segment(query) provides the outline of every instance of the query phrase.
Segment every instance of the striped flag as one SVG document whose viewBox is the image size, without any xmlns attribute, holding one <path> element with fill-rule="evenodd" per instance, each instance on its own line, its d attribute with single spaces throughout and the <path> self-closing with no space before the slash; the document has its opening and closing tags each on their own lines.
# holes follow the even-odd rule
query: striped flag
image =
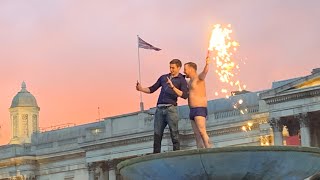
<svg viewBox="0 0 320 180">
<path fill-rule="evenodd" d="M 145 49 L 149 49 L 157 51 L 159 51 L 162 49 L 153 46 L 153 45 L 150 44 L 143 40 L 139 37 L 138 38 L 138 47 L 141 48 Z"/>
</svg>

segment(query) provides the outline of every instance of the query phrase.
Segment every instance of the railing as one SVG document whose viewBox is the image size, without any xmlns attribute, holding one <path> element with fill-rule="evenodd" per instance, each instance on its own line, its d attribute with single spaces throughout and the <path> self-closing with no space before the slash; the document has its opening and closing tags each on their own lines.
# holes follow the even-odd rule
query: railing
<svg viewBox="0 0 320 180">
<path fill-rule="evenodd" d="M 235 110 L 228 111 L 218 112 L 214 113 L 215 119 L 219 119 L 231 117 L 243 115 L 242 114 L 240 111 L 240 110 L 235 109 Z M 259 112 L 259 106 L 251 106 L 253 107 L 249 107 L 245 108 L 248 110 L 244 113 L 251 114 Z"/>
<path fill-rule="evenodd" d="M 55 130 L 66 128 L 76 126 L 76 124 L 74 123 L 65 123 L 67 124 L 62 124 L 48 127 L 42 128 L 40 126 L 40 132 L 43 132 Z"/>
</svg>

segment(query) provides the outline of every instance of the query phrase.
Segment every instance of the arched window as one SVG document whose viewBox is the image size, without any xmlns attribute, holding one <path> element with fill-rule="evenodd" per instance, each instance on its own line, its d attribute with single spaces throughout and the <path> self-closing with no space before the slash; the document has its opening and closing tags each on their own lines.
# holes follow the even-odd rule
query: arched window
<svg viewBox="0 0 320 180">
<path fill-rule="evenodd" d="M 23 135 L 28 136 L 29 135 L 28 130 L 28 114 L 22 114 L 22 129 L 23 127 L 22 131 Z"/>
</svg>

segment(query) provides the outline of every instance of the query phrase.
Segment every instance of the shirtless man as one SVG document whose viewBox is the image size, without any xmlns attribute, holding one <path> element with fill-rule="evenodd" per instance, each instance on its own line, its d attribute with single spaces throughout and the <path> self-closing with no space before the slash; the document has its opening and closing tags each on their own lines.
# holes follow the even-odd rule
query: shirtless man
<svg viewBox="0 0 320 180">
<path fill-rule="evenodd" d="M 206 59 L 206 64 L 203 71 L 198 75 L 197 72 L 197 66 L 194 62 L 189 62 L 184 65 L 184 72 L 187 78 L 191 78 L 188 85 L 189 89 L 189 93 L 188 102 L 190 109 L 190 115 L 189 115 L 191 122 L 192 127 L 194 131 L 196 142 L 198 148 L 210 148 L 213 146 L 208 137 L 206 130 L 207 103 L 205 83 L 205 78 L 209 69 L 209 65 L 210 61 L 208 57 Z"/>
</svg>

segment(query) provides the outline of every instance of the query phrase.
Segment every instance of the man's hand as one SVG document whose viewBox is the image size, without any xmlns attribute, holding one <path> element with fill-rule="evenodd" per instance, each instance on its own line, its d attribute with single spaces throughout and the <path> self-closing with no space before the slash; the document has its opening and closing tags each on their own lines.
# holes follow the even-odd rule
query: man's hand
<svg viewBox="0 0 320 180">
<path fill-rule="evenodd" d="M 139 82 L 140 81 L 137 81 L 136 86 L 136 90 L 142 92 L 150 94 L 150 89 L 148 87 L 144 88 L 143 88 Z"/>
<path fill-rule="evenodd" d="M 170 78 L 168 76 L 167 78 L 167 82 L 170 88 L 174 88 L 174 86 Z"/>
<path fill-rule="evenodd" d="M 211 51 L 208 50 L 207 56 L 206 59 L 206 65 L 209 65 L 211 62 L 211 57 L 210 59 Z"/>
<path fill-rule="evenodd" d="M 206 65 L 208 65 L 212 62 L 211 61 L 210 57 L 207 57 L 206 60 Z"/>
<path fill-rule="evenodd" d="M 142 88 L 141 84 L 137 81 L 136 85 L 136 89 L 137 91 L 141 91 L 142 89 Z"/>
</svg>

